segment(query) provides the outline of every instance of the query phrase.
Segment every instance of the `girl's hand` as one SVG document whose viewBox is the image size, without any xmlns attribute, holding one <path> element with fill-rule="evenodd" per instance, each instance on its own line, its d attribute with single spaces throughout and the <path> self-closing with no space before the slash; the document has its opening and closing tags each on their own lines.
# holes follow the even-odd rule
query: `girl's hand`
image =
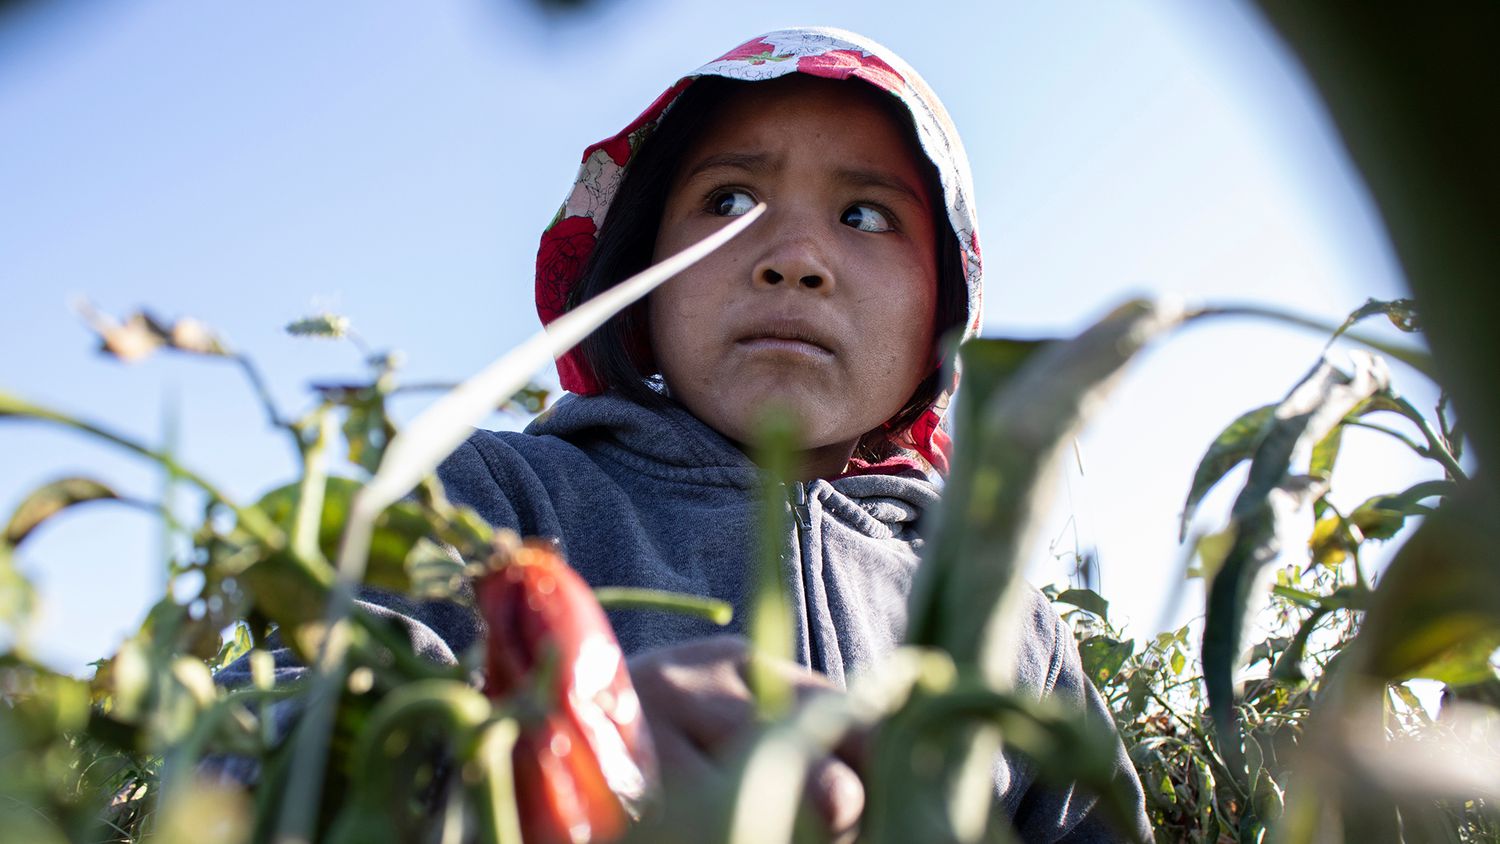
<svg viewBox="0 0 1500 844">
<path fill-rule="evenodd" d="M 639 654 L 628 660 L 631 676 L 654 740 L 668 804 L 704 791 L 722 792 L 727 786 L 724 765 L 754 732 L 754 703 L 745 679 L 749 650 L 744 638 L 728 635 L 696 640 Z M 805 797 L 810 802 L 832 841 L 853 840 L 864 805 L 864 787 L 850 760 L 858 754 L 857 742 L 849 742 L 850 747 L 820 761 L 809 773 Z M 817 693 L 840 693 L 825 677 L 788 661 L 779 665 L 802 698 Z"/>
</svg>

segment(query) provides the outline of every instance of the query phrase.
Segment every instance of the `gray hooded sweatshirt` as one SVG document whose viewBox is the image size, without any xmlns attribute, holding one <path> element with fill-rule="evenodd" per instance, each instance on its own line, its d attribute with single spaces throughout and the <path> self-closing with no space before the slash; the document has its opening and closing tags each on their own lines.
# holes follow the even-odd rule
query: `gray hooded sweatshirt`
<svg viewBox="0 0 1500 844">
<path fill-rule="evenodd" d="M 634 586 L 711 596 L 731 603 L 737 612 L 728 632 L 742 633 L 750 590 L 746 580 L 756 542 L 759 474 L 753 463 L 730 442 L 674 403 L 650 408 L 609 393 L 592 397 L 567 396 L 523 432 L 476 432 L 438 471 L 450 500 L 473 507 L 491 523 L 529 535 L 555 537 L 569 562 L 593 586 Z M 918 521 L 939 495 L 933 483 L 916 471 L 901 474 L 871 474 L 797 483 L 788 493 L 792 514 L 782 556 L 783 576 L 794 619 L 797 660 L 843 687 L 849 679 L 893 650 L 903 634 L 908 594 L 921 545 Z M 1073 635 L 1040 593 L 1028 587 L 1027 615 L 1016 644 L 1020 688 L 1086 711 L 1105 725 L 1111 716 L 1099 695 L 1082 671 Z M 1007 754 L 995 768 L 1001 806 L 1026 841 L 1120 841 L 1096 811 L 1092 796 L 1041 787 L 1026 759 Z M 706 621 L 669 613 L 625 609 L 609 615 L 626 654 L 724 632 Z M 1115 747 L 1118 776 L 1134 788 L 1138 830 L 1149 839 L 1138 782 L 1123 746 Z M 406 620 L 416 639 L 442 638 L 422 629 L 419 617 L 437 611 L 435 623 L 452 628 L 451 605 L 414 609 Z"/>
</svg>

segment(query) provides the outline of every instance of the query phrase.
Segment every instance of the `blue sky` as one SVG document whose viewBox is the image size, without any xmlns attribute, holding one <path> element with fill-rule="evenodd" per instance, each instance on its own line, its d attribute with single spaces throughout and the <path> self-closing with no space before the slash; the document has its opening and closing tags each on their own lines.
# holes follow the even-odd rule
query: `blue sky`
<svg viewBox="0 0 1500 844">
<path fill-rule="evenodd" d="M 184 461 L 246 499 L 291 477 L 291 456 L 232 372 L 211 362 L 158 358 L 129 368 L 100 357 L 68 302 L 81 295 L 116 313 L 145 305 L 166 316 L 193 314 L 263 363 L 286 410 L 307 407 L 306 381 L 358 371 L 353 347 L 284 337 L 285 322 L 323 308 L 343 313 L 373 346 L 402 350 L 409 379 L 459 379 L 538 328 L 529 294 L 537 236 L 568 190 L 582 147 L 621 128 L 675 77 L 752 35 L 800 22 L 842 26 L 884 41 L 923 73 L 951 110 L 972 158 L 986 262 L 986 333 L 1030 335 L 1075 330 L 1126 296 L 1146 292 L 1198 301 L 1263 301 L 1336 320 L 1369 297 L 1400 296 L 1402 284 L 1370 202 L 1301 73 L 1244 3 L 763 3 L 715 6 L 678 0 L 603 3 L 592 16 L 545 16 L 516 1 L 217 4 L 156 0 L 130 4 L 61 3 L 11 23 L 0 42 L 0 388 L 158 441 L 174 417 Z M 1182 566 L 1174 522 L 1197 458 L 1219 428 L 1248 407 L 1277 399 L 1315 362 L 1320 338 L 1267 324 L 1231 323 L 1191 329 L 1146 355 L 1091 426 L 1059 492 L 1051 538 L 1059 554 L 1078 542 L 1099 546 L 1104 590 L 1138 635 L 1194 614 L 1192 603 L 1167 607 Z M 162 584 L 157 530 L 140 515 L 96 507 L 62 518 L 25 547 L 20 563 L 38 582 L 44 602 L 32 644 L 51 662 L 73 671 L 115 646 Z M 58 475 L 89 473 L 146 496 L 160 489 L 154 472 L 67 434 L 12 423 L 0 428 L 0 506 L 9 510 L 31 486 Z M 1389 473 L 1401 478 L 1421 471 L 1398 448 L 1355 433 L 1342 494 L 1356 503 Z M 1031 577 L 1046 583 L 1066 571 L 1041 547 Z M 1397 384 L 1425 405 L 1431 392 L 1398 369 Z M 1204 525 L 1223 518 L 1224 495 L 1211 499 Z"/>
</svg>

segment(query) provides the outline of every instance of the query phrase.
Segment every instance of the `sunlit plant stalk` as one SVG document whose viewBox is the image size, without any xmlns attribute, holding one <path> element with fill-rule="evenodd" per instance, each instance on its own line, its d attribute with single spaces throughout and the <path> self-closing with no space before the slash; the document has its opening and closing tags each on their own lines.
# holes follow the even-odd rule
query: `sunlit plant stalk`
<svg viewBox="0 0 1500 844">
<path fill-rule="evenodd" d="M 309 841 L 320 795 L 325 759 L 323 749 L 331 727 L 342 664 L 348 647 L 347 618 L 357 586 L 362 582 L 374 524 L 382 510 L 408 493 L 467 437 L 472 427 L 527 383 L 536 370 L 568 350 L 613 316 L 743 231 L 765 211 L 762 203 L 703 240 L 628 279 L 575 308 L 429 406 L 387 445 L 378 471 L 353 499 L 338 556 L 337 578 L 327 604 L 324 637 L 293 757 L 292 774 L 276 839 L 284 844 Z"/>
</svg>

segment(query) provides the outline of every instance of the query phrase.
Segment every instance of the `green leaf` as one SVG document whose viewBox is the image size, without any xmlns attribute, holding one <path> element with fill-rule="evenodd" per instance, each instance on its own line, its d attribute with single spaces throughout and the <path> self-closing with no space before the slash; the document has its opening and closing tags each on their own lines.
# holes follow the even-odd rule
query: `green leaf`
<svg viewBox="0 0 1500 844">
<path fill-rule="evenodd" d="M 211 667 L 216 671 L 228 665 L 249 651 L 255 646 L 248 624 L 242 621 L 234 624 L 229 635 L 224 638 L 220 649 L 212 661 Z"/>
<path fill-rule="evenodd" d="M 1306 608 L 1316 608 L 1321 606 L 1323 596 L 1301 589 L 1282 584 L 1278 584 L 1272 588 L 1273 593 Z"/>
<path fill-rule="evenodd" d="M 1256 785 L 1252 797 L 1258 821 L 1273 825 L 1285 812 L 1285 795 L 1283 789 L 1275 780 L 1271 770 L 1265 770 Z"/>
<path fill-rule="evenodd" d="M 0 622 L 16 628 L 24 627 L 30 620 L 35 607 L 35 589 L 27 578 L 15 567 L 12 546 L 0 542 Z"/>
<path fill-rule="evenodd" d="M 966 724 L 991 723 L 1005 734 L 1007 747 L 1041 763 L 1039 775 L 1042 782 L 1052 786 L 1074 785 L 1098 796 L 1100 817 L 1128 830 L 1140 792 L 1131 797 L 1118 780 L 1114 754 L 1118 743 L 1107 717 L 1086 720 L 1024 690 L 1004 693 L 966 683 L 938 693 L 918 696 L 902 710 L 903 719 L 882 725 L 878 736 L 896 752 L 875 755 L 876 769 L 868 775 L 871 787 L 903 779 L 890 768 L 912 777 L 913 769 L 941 763 L 950 738 L 964 736 Z M 916 802 L 908 789 L 905 801 L 867 800 L 860 841 L 881 844 L 970 840 L 947 836 L 937 839 L 920 831 L 944 824 L 944 801 Z M 994 759 L 986 756 L 983 771 L 991 771 Z M 989 840 L 982 827 L 973 840 Z M 993 777 L 986 796 L 993 802 Z"/>
<path fill-rule="evenodd" d="M 1171 652 L 1169 662 L 1172 672 L 1174 676 L 1181 676 L 1182 673 L 1186 666 L 1186 657 L 1183 651 L 1179 648 L 1174 648 Z"/>
<path fill-rule="evenodd" d="M 1147 781 L 1152 786 L 1152 795 L 1157 802 L 1174 806 L 1177 802 L 1177 795 L 1169 774 L 1164 773 L 1158 778 L 1153 778 Z"/>
<path fill-rule="evenodd" d="M 703 619 L 720 626 L 728 625 L 733 616 L 733 606 L 727 602 L 695 595 L 657 590 L 626 587 L 598 587 L 593 590 L 596 598 L 606 610 L 631 609 L 683 614 Z"/>
<path fill-rule="evenodd" d="M 370 586 L 405 593 L 411 588 L 406 562 L 417 542 L 433 533 L 431 524 L 419 505 L 409 500 L 390 505 L 377 519 L 370 543 L 369 557 L 364 582 Z M 353 497 L 361 485 L 355 480 L 334 476 L 328 478 L 318 532 L 319 546 L 327 560 L 336 556 Z M 289 529 L 294 512 L 299 486 L 290 483 L 267 494 L 257 504 L 275 522 Z M 328 567 L 327 576 L 331 584 L 332 570 Z"/>
<path fill-rule="evenodd" d="M 1301 684 L 1307 680 L 1307 675 L 1303 665 L 1305 659 L 1307 644 L 1312 633 L 1330 610 L 1319 605 L 1300 625 L 1292 638 L 1272 665 L 1271 676 L 1276 681 L 1293 685 Z"/>
<path fill-rule="evenodd" d="M 1309 474 L 1326 480 L 1330 479 L 1339 454 L 1344 426 L 1341 424 L 1334 427 L 1314 446 L 1310 460 Z"/>
<path fill-rule="evenodd" d="M 1254 452 L 1246 485 L 1235 501 L 1231 517 L 1236 528 L 1235 542 L 1209 585 L 1202 648 L 1204 683 L 1212 716 L 1227 758 L 1238 763 L 1238 728 L 1234 706 L 1237 695 L 1233 679 L 1241 654 L 1243 629 L 1252 586 L 1261 568 L 1279 556 L 1278 526 L 1302 505 L 1323 495 L 1326 482 L 1291 472 L 1293 457 L 1323 439 L 1358 403 L 1387 388 L 1388 374 L 1382 362 L 1365 354 L 1350 354 L 1356 368 L 1346 374 L 1324 359 L 1276 406 Z"/>
<path fill-rule="evenodd" d="M 412 547 L 405 561 L 405 567 L 410 583 L 410 594 L 426 599 L 438 599 L 453 600 L 463 591 L 465 567 L 461 559 L 455 559 L 446 547 L 424 537 L 418 540 Z"/>
<path fill-rule="evenodd" d="M 1276 406 L 1267 405 L 1242 414 L 1218 435 L 1203 456 L 1195 472 L 1180 520 L 1179 541 L 1185 539 L 1190 522 L 1203 498 L 1226 474 L 1241 462 L 1250 458 L 1260 444 Z"/>
<path fill-rule="evenodd" d="M 68 477 L 47 484 L 29 494 L 15 510 L 5 531 L 4 541 L 11 545 L 19 545 L 33 531 L 45 521 L 67 508 L 78 504 L 104 500 L 118 500 L 119 496 L 110 487 L 92 479 L 81 477 Z"/>
<path fill-rule="evenodd" d="M 292 336 L 331 339 L 340 339 L 348 334 L 350 323 L 347 317 L 329 313 L 323 313 L 296 320 L 285 326 L 286 332 Z"/>
<path fill-rule="evenodd" d="M 1397 683 L 1390 686 L 1391 692 L 1409 712 L 1419 715 L 1423 720 L 1427 720 L 1427 714 L 1425 708 L 1412 690 L 1403 683 Z"/>
<path fill-rule="evenodd" d="M 1308 541 L 1310 559 L 1313 564 L 1331 567 L 1341 565 L 1358 544 L 1348 530 L 1345 519 L 1335 514 L 1319 519 L 1315 524 Z"/>
<path fill-rule="evenodd" d="M 1089 612 L 1106 621 L 1109 602 L 1093 590 L 1077 588 L 1070 588 L 1060 593 L 1055 599 L 1058 602 L 1069 604 Z"/>
<path fill-rule="evenodd" d="M 1462 687 L 1480 684 L 1495 679 L 1497 674 L 1492 662 L 1496 649 L 1500 647 L 1500 631 L 1477 635 L 1455 645 L 1412 672 L 1413 676 L 1438 681 L 1453 687 Z"/>
<path fill-rule="evenodd" d="M 1197 540 L 1195 548 L 1195 555 L 1198 562 L 1196 566 L 1189 569 L 1188 576 L 1212 579 L 1219 571 L 1235 545 L 1238 531 L 1235 525 L 1232 523 L 1223 530 L 1204 535 Z"/>
<path fill-rule="evenodd" d="M 1500 508 L 1488 491 L 1469 485 L 1447 499 L 1403 544 L 1384 573 L 1351 651 L 1360 655 L 1356 663 L 1363 672 L 1381 680 L 1399 680 L 1423 675 L 1431 665 L 1436 670 L 1454 670 L 1453 664 L 1443 667 L 1443 659 L 1492 644 L 1500 628 L 1500 567 L 1493 564 L 1495 549 L 1500 547 Z"/>
<path fill-rule="evenodd" d="M 1134 650 L 1134 640 L 1119 641 L 1106 636 L 1096 636 L 1085 640 L 1078 645 L 1084 671 L 1099 689 L 1103 690 L 1115 677 Z"/>
<path fill-rule="evenodd" d="M 1423 499 L 1451 494 L 1456 488 L 1452 481 L 1429 481 L 1419 483 L 1399 494 L 1375 496 L 1364 502 L 1347 516 L 1347 522 L 1357 527 L 1364 538 L 1384 540 L 1394 537 L 1404 526 L 1407 517 L 1417 515 L 1430 515 L 1432 508 L 1420 503 Z"/>
<path fill-rule="evenodd" d="M 784 407 L 768 407 L 758 421 L 756 455 L 761 471 L 760 509 L 756 564 L 752 573 L 754 589 L 746 627 L 755 657 L 750 662 L 747 679 L 760 715 L 770 720 L 787 714 L 795 702 L 794 691 L 778 664 L 795 659 L 795 631 L 791 608 L 782 585 L 786 537 L 794 534 L 791 523 L 802 518 L 808 490 L 803 483 L 795 481 L 795 456 L 801 446 L 799 430 L 793 417 Z"/>
<path fill-rule="evenodd" d="M 377 471 L 386 445 L 396 430 L 387 418 L 383 398 L 350 404 L 342 429 L 348 446 L 348 459 L 372 474 Z"/>
<path fill-rule="evenodd" d="M 1130 361 L 1146 344 L 1179 326 L 1188 315 L 1180 309 L 1138 299 L 1124 304 L 1073 339 L 1053 342 L 976 340 L 965 344 L 960 354 L 964 383 L 953 412 L 955 453 L 943 499 L 925 518 L 923 559 L 909 598 L 907 644 L 948 649 L 961 672 L 1000 690 L 1013 683 L 1016 653 L 1013 627 L 1019 618 L 1019 591 L 1011 589 L 1041 532 L 1043 511 L 1059 460 L 1089 411 L 1098 407 Z M 961 724 L 932 740 L 937 764 L 896 782 L 871 782 L 868 802 L 871 841 L 964 840 L 986 828 L 995 791 L 991 771 L 1000 736 L 993 726 Z M 899 807 L 924 803 L 940 810 L 918 816 Z"/>
<path fill-rule="evenodd" d="M 1014 650 L 1004 619 L 1006 596 L 1040 528 L 1039 511 L 1059 458 L 1084 420 L 1086 410 L 1097 407 L 1130 360 L 1146 343 L 1179 325 L 1184 313 L 1139 300 L 1124 304 L 1073 339 L 1062 341 L 973 340 L 960 351 L 965 386 L 954 410 L 956 431 L 952 470 L 943 499 L 929 515 L 924 559 L 910 597 L 909 643 L 948 648 L 960 666 L 974 665 L 1003 685 Z"/>
</svg>

